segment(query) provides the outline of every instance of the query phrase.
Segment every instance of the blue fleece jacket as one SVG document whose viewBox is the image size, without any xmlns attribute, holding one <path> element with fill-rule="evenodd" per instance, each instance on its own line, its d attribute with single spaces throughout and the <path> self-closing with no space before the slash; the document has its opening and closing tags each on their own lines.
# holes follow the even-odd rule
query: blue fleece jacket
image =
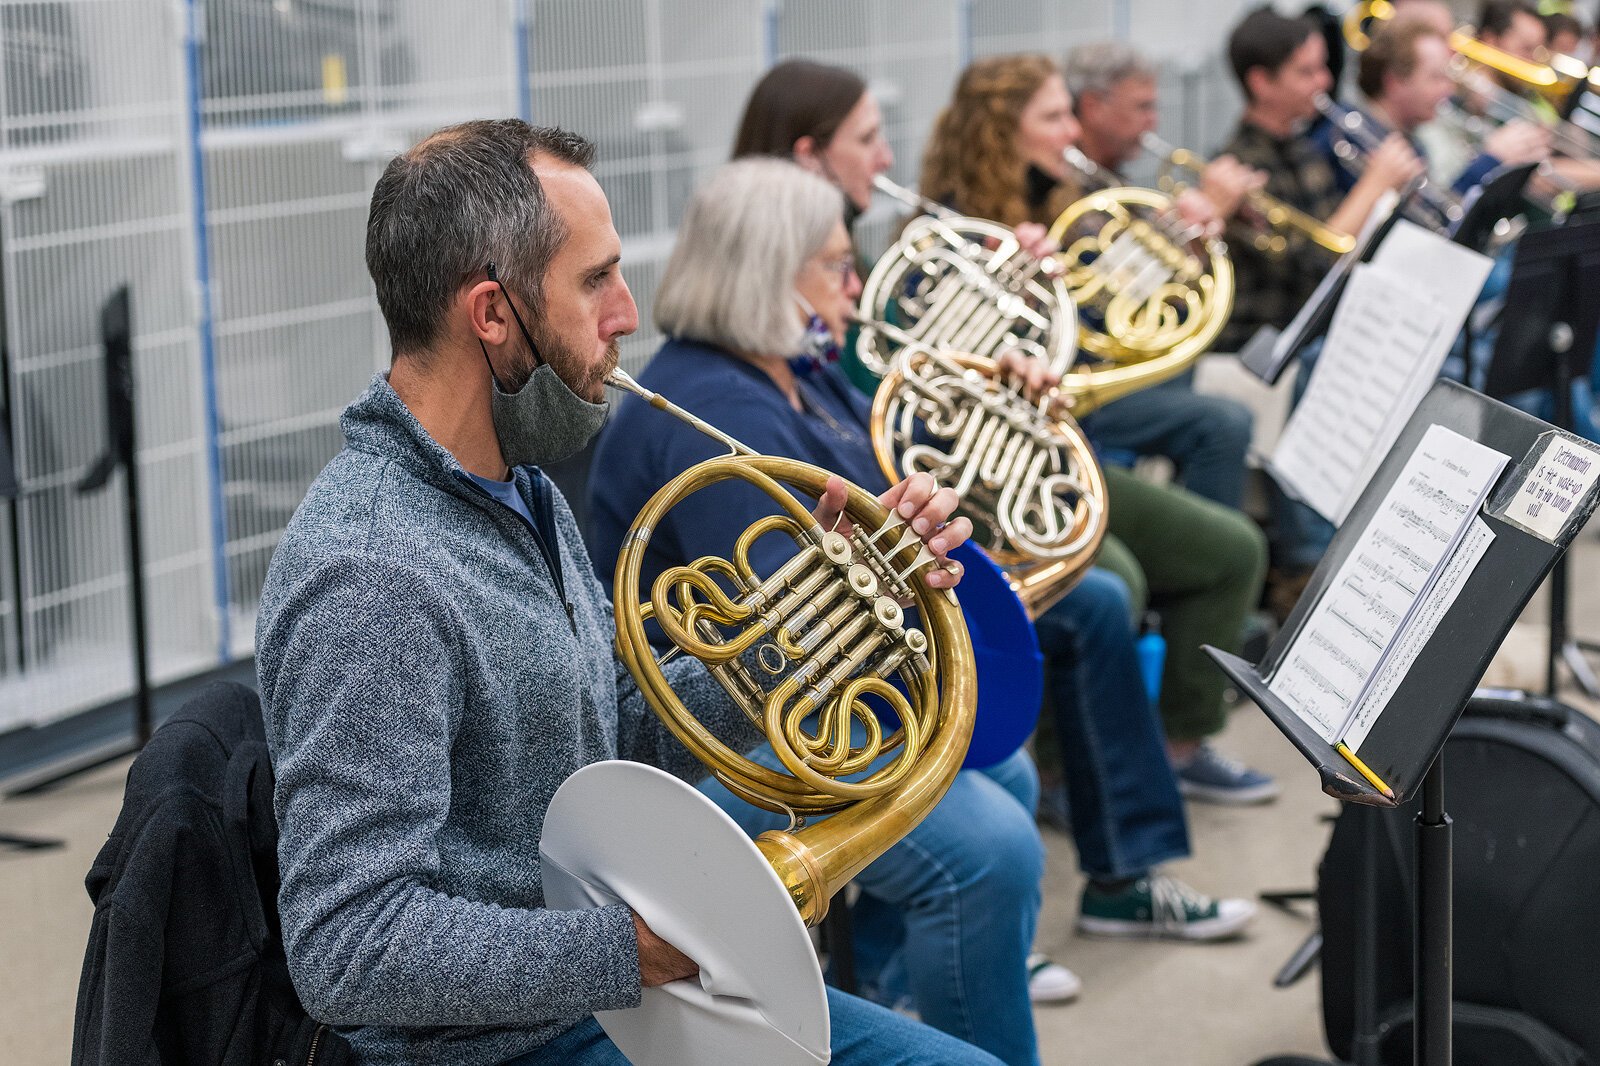
<svg viewBox="0 0 1600 1066">
<path fill-rule="evenodd" d="M 492 1064 L 540 1046 L 596 1010 L 634 1007 L 641 997 L 635 933 L 625 906 L 570 912 L 545 910 L 538 845 L 547 805 L 559 784 L 584 764 L 619 757 L 650 763 L 693 781 L 705 772 L 657 719 L 613 653 L 613 615 L 565 501 L 534 467 L 514 471 L 519 493 L 556 533 L 553 544 L 480 487 L 418 423 L 381 374 L 343 416 L 346 446 L 315 481 L 276 550 L 263 591 L 257 627 L 258 676 L 276 783 L 283 932 L 293 981 L 310 1014 L 345 1031 L 364 1064 Z M 749 749 L 761 740 L 698 662 L 684 657 L 668 668 L 675 687 L 724 741 Z"/>
</svg>

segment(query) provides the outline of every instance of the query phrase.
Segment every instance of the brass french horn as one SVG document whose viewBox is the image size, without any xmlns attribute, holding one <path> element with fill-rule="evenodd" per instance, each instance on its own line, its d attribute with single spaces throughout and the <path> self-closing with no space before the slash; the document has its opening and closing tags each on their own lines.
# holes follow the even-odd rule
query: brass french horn
<svg viewBox="0 0 1600 1066">
<path fill-rule="evenodd" d="M 1001 566 L 1030 617 L 1037 618 L 1071 590 L 1096 560 L 1107 529 L 1106 487 L 1102 471 L 1083 432 L 1052 396 L 1032 404 L 1002 380 L 995 361 L 971 354 L 937 351 L 902 335 L 895 365 L 883 376 L 875 393 L 870 423 L 874 451 L 886 476 L 893 480 L 927 471 L 961 498 L 961 510 L 974 524 L 974 540 Z"/>
<path fill-rule="evenodd" d="M 797 460 L 760 455 L 616 370 L 607 384 L 634 394 L 728 446 L 730 454 L 702 462 L 680 474 L 652 496 L 624 538 L 615 573 L 616 650 L 650 704 L 676 737 L 733 793 L 765 809 L 791 815 L 791 829 L 764 833 L 755 841 L 808 926 L 821 921 L 834 894 L 925 817 L 948 789 L 963 761 L 975 719 L 975 655 L 955 594 L 930 588 L 918 575 L 937 561 L 903 520 L 858 486 L 849 485 L 845 528 L 824 529 L 790 490 L 820 498 L 830 475 Z M 730 559 L 710 556 L 662 572 L 641 600 L 640 572 L 652 535 L 672 508 L 699 489 L 728 480 L 740 480 L 770 495 L 777 512 L 744 530 Z M 644 630 L 652 618 L 673 646 L 667 654 L 697 657 L 769 741 L 785 768 L 776 772 L 727 747 L 690 713 L 666 679 Z M 748 552 L 757 538 L 787 535 L 799 550 L 787 563 L 765 578 L 753 571 Z M 894 756 L 861 780 L 848 781 L 885 755 Z M 832 812 L 832 817 L 801 829 L 807 817 Z"/>
<path fill-rule="evenodd" d="M 1109 187 L 1092 191 L 1067 207 L 1051 226 L 1050 235 L 1060 246 L 1061 278 L 1079 309 L 1078 345 L 1084 358 L 1062 378 L 1061 391 L 1070 397 L 1072 413 L 1080 417 L 1104 404 L 1183 373 L 1212 345 L 1233 310 L 1234 276 L 1226 245 L 1178 219 L 1173 198 L 1159 191 L 1134 187 Z M 1068 159 L 1083 170 L 1082 156 L 1069 149 Z"/>
<path fill-rule="evenodd" d="M 1059 372 L 1065 372 L 1075 358 L 1078 328 L 1074 305 L 1060 277 L 1052 274 L 1052 263 L 1035 259 L 1022 250 L 1011 229 L 990 221 L 960 215 L 878 175 L 873 182 L 878 189 L 924 214 L 909 222 L 896 242 L 879 258 L 865 280 L 859 303 L 858 358 L 872 373 L 881 376 L 889 371 L 905 337 L 936 350 L 958 351 L 991 358 L 1013 348 L 1047 361 Z"/>
<path fill-rule="evenodd" d="M 1068 592 L 1094 563 L 1107 527 L 1105 478 L 1083 433 L 1064 408 L 1031 403 L 1000 379 L 996 357 L 1013 348 L 1065 372 L 1076 356 L 1079 332 L 1075 305 L 1054 262 L 1034 260 L 1021 250 L 1012 230 L 993 222 L 959 215 L 879 176 L 877 187 L 925 214 L 911 222 L 871 270 L 858 303 L 858 356 L 879 376 L 870 423 L 874 452 L 891 482 L 920 471 L 931 473 L 961 497 L 961 511 L 974 523 L 974 540 L 1001 566 L 1028 615 L 1035 619 Z"/>
</svg>

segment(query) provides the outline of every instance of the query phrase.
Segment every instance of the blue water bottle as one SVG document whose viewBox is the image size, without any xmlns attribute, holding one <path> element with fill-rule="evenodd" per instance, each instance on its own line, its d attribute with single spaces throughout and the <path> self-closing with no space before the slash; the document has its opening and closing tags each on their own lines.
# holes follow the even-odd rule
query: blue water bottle
<svg viewBox="0 0 1600 1066">
<path fill-rule="evenodd" d="M 1160 632 L 1159 616 L 1153 612 L 1146 612 L 1136 644 L 1141 673 L 1152 705 L 1159 701 L 1162 675 L 1166 656 L 1166 643 Z"/>
</svg>

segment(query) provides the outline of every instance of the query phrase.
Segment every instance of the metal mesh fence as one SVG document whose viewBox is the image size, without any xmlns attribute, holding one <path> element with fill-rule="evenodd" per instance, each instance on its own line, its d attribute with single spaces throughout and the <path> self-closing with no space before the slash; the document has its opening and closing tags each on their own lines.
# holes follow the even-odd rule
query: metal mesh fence
<svg viewBox="0 0 1600 1066">
<path fill-rule="evenodd" d="M 156 675 L 168 678 L 215 662 L 214 617 L 206 608 L 212 574 L 205 513 L 205 443 L 199 398 L 198 334 L 192 298 L 193 255 L 183 143 L 183 84 L 172 5 L 157 0 L 0 4 L 4 96 L 0 101 L 0 285 L 3 289 L 5 398 L 22 496 L 6 510 L 8 587 L 18 598 L 7 612 L 6 658 L 0 688 L 0 728 L 54 717 L 122 690 L 131 683 L 126 606 L 127 566 L 118 493 L 80 494 L 75 486 L 107 444 L 97 314 L 102 303 L 122 282 L 138 277 L 133 306 L 136 387 L 144 398 L 139 425 L 141 475 L 146 486 L 146 565 Z"/>
<path fill-rule="evenodd" d="M 641 309 L 642 330 L 624 344 L 624 365 L 638 370 L 657 346 L 649 308 L 693 183 L 726 158 L 748 88 L 773 59 L 801 55 L 850 66 L 867 77 L 884 108 L 897 181 L 914 184 L 924 140 L 963 63 L 973 56 L 1028 49 L 1060 56 L 1073 44 L 1131 35 L 1161 63 L 1165 136 L 1204 149 L 1221 140 L 1238 106 L 1215 55 L 1243 0 L 467 0 L 447 4 L 397 0 L 0 0 L 0 431 L 10 431 L 24 496 L 0 507 L 0 731 L 50 720 L 125 693 L 129 686 L 127 570 L 117 489 L 84 496 L 74 486 L 106 444 L 98 308 L 119 284 L 132 284 L 149 607 L 157 681 L 193 672 L 250 651 L 255 606 L 270 554 L 307 485 L 340 444 L 338 412 L 388 360 L 387 339 L 361 258 L 369 190 L 389 157 L 430 130 L 464 118 L 516 114 L 577 129 L 598 142 L 600 178 L 624 242 L 624 270 Z M 869 256 L 886 244 L 895 212 L 880 206 L 859 229 Z"/>
</svg>

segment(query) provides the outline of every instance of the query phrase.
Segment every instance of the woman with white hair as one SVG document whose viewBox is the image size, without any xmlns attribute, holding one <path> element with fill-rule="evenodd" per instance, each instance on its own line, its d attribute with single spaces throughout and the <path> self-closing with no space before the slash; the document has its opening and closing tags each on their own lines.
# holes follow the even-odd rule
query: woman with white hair
<svg viewBox="0 0 1600 1066">
<path fill-rule="evenodd" d="M 865 425 L 865 399 L 829 363 L 858 289 L 839 190 L 787 161 L 760 157 L 726 164 L 698 189 L 687 208 L 655 304 L 655 321 L 669 338 L 639 380 L 762 453 L 801 459 L 839 474 L 876 494 L 889 488 L 873 457 Z M 883 985 L 905 985 L 923 1021 L 1013 1064 L 1038 1063 L 1026 966 L 1039 910 L 1044 851 L 1032 818 L 1038 779 L 1025 752 L 987 771 L 963 771 L 932 814 L 855 879 L 860 889 L 904 921 L 903 946 Z M 631 397 L 624 399 L 600 437 L 590 489 L 591 551 L 598 570 L 610 573 L 630 523 L 656 488 L 697 462 L 722 453 L 714 441 Z M 640 581 L 646 588 L 663 569 L 709 554 L 728 556 L 736 536 L 771 509 L 764 496 L 750 486 L 724 483 L 696 493 L 671 511 L 653 533 Z M 753 836 L 787 822 L 735 798 L 718 784 L 701 786 Z M 791 550 L 779 536 L 757 540 L 750 561 L 758 573 L 771 573 Z M 753 756 L 776 766 L 769 748 Z"/>
</svg>

